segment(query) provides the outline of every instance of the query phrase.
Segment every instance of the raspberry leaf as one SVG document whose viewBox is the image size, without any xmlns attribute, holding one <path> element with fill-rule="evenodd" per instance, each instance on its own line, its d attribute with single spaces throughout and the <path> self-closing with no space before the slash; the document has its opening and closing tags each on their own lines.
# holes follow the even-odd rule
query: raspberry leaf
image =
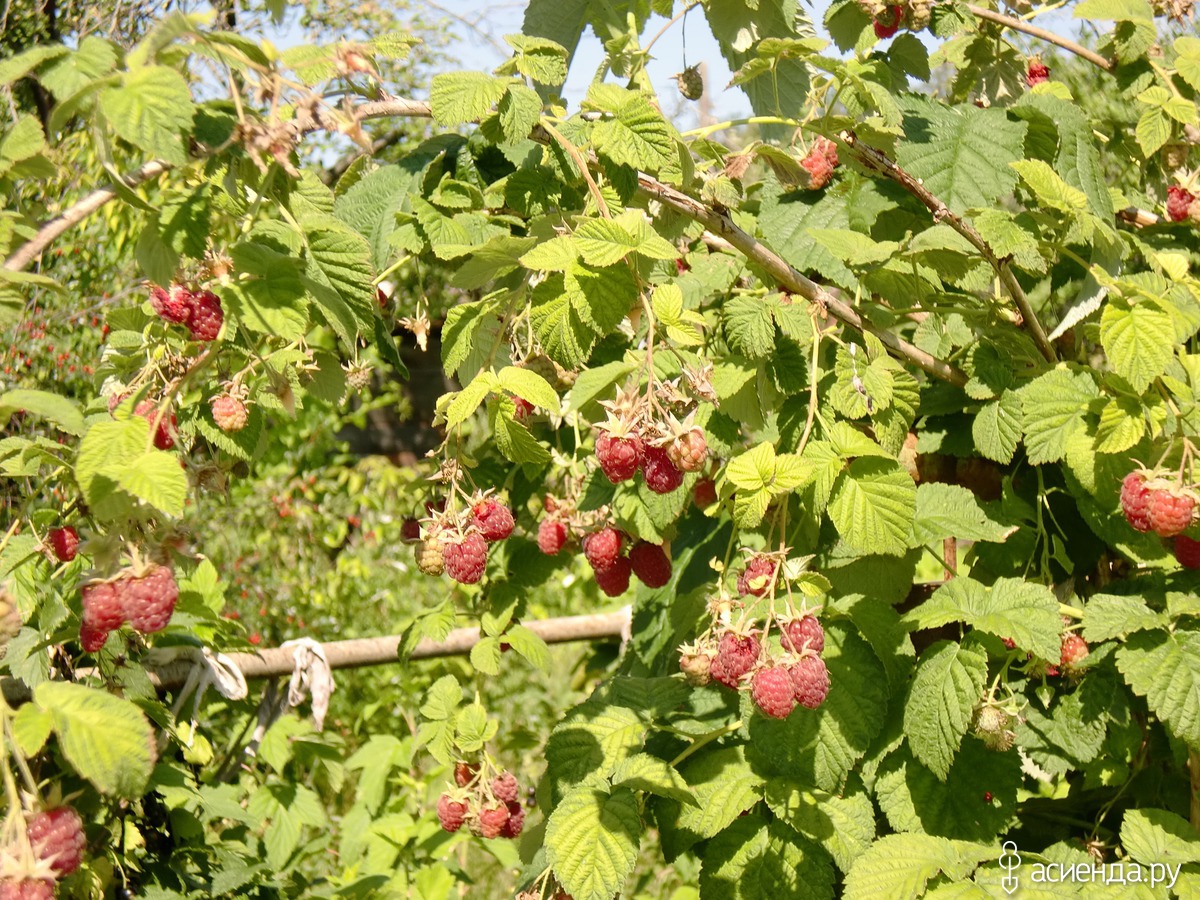
<svg viewBox="0 0 1200 900">
<path fill-rule="evenodd" d="M 843 540 L 861 552 L 900 555 L 905 553 L 911 531 L 916 500 L 916 487 L 910 475 L 896 462 L 873 458 L 853 460 L 835 483 L 829 507 L 829 514 Z"/>
<path fill-rule="evenodd" d="M 545 843 L 548 861 L 565 888 L 577 900 L 608 900 L 621 890 L 635 863 L 640 840 L 641 826 L 636 795 L 626 788 L 611 789 L 601 781 L 590 781 L 576 787 L 568 793 L 550 816 L 546 824 Z"/>
<path fill-rule="evenodd" d="M 719 834 L 740 816 L 742 812 L 751 808 L 762 798 L 765 781 L 752 767 L 747 760 L 744 746 L 735 746 L 690 758 L 681 771 L 698 803 L 680 808 L 676 828 L 688 844 Z"/>
<path fill-rule="evenodd" d="M 1018 525 L 999 523 L 985 511 L 973 493 L 962 486 L 937 483 L 928 483 L 918 486 L 913 526 L 913 547 L 928 544 L 950 537 L 965 540 L 1001 542 L 1018 530 Z"/>
<path fill-rule="evenodd" d="M 1160 630 L 1133 633 L 1117 653 L 1116 666 L 1135 693 L 1145 697 L 1150 708 L 1169 728 L 1172 733 L 1192 746 L 1200 748 L 1200 632 L 1180 630 L 1170 633 Z"/>
<path fill-rule="evenodd" d="M 546 745 L 545 753 L 549 778 L 556 793 L 562 795 L 573 785 L 593 776 L 606 777 L 612 773 L 618 763 L 642 746 L 647 725 L 634 710 L 619 706 L 600 706 L 589 702 L 580 706 L 553 730 Z"/>
<path fill-rule="evenodd" d="M 776 816 L 806 838 L 820 844 L 830 854 L 841 871 L 848 872 L 856 859 L 871 845 L 876 833 L 875 812 L 870 798 L 860 784 L 845 790 L 841 795 L 809 788 L 791 779 L 774 777 L 766 784 L 765 801 Z"/>
<path fill-rule="evenodd" d="M 957 841 L 925 834 L 895 834 L 882 838 L 857 860 L 848 875 L 845 884 L 844 900 L 871 900 L 884 896 L 902 900 L 912 900 L 923 895 L 929 881 L 943 874 L 956 881 L 967 877 L 980 861 L 998 856 L 999 851 L 979 844 Z"/>
<path fill-rule="evenodd" d="M 704 851 L 700 887 L 704 897 L 738 899 L 780 895 L 804 900 L 830 897 L 833 891 L 834 873 L 827 853 L 817 845 L 801 837 L 779 821 L 766 822 L 761 816 L 753 815 L 738 819 L 708 843 Z"/>
<path fill-rule="evenodd" d="M 1173 864 L 1188 864 L 1200 862 L 1200 841 L 1194 828 L 1185 820 L 1176 814 L 1161 809 L 1130 809 L 1125 813 L 1121 829 L 1121 842 L 1133 859 L 1147 866 L 1158 863 Z"/>
<path fill-rule="evenodd" d="M 1152 611 L 1140 597 L 1097 594 L 1090 597 L 1084 610 L 1083 633 L 1089 643 L 1097 643 L 1119 637 L 1125 637 L 1134 632 L 1167 626 L 1167 619 L 1163 614 Z"/>
<path fill-rule="evenodd" d="M 904 708 L 904 729 L 914 755 L 940 779 L 944 781 L 972 718 L 972 711 L 982 694 L 987 675 L 987 654 L 977 643 L 968 639 L 961 644 L 951 641 L 939 641 L 925 650 L 918 661 Z"/>
<path fill-rule="evenodd" d="M 696 805 L 697 801 L 687 783 L 679 772 L 664 760 L 646 753 L 637 753 L 628 757 L 617 766 L 611 778 L 614 787 L 623 787 L 672 799 L 682 804 Z"/>
</svg>

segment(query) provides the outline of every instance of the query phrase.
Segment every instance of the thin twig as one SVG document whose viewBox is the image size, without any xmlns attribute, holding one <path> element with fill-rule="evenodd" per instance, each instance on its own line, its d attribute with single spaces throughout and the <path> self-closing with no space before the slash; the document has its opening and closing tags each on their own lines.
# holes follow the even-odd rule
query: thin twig
<svg viewBox="0 0 1200 900">
<path fill-rule="evenodd" d="M 995 11 L 973 5 L 968 5 L 969 11 L 978 18 L 993 22 L 1053 44 L 1078 56 L 1105 71 L 1112 71 L 1115 67 L 1115 62 L 1091 50 L 1068 38 L 1063 37 L 1045 29 Z"/>
<path fill-rule="evenodd" d="M 1027 329 L 1042 355 L 1050 362 L 1057 362 L 1056 353 L 1007 259 L 999 258 L 970 222 L 951 210 L 925 187 L 922 182 L 900 167 L 882 152 L 858 142 L 852 131 L 843 135 L 846 144 L 865 167 L 896 182 L 930 210 L 935 222 L 945 222 L 975 247 L 996 272 L 1001 282 L 1017 307 L 1023 319 L 1023 326 Z"/>
</svg>

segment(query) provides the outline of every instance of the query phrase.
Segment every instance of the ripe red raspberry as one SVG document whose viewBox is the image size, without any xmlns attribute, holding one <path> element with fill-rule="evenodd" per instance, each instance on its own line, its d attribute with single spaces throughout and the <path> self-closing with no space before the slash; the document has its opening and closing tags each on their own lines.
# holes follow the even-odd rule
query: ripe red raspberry
<svg viewBox="0 0 1200 900">
<path fill-rule="evenodd" d="M 1061 644 L 1060 663 L 1060 668 L 1070 674 L 1074 672 L 1082 661 L 1089 655 L 1089 649 L 1084 637 L 1071 631 L 1063 635 Z"/>
<path fill-rule="evenodd" d="M 54 887 L 52 881 L 30 877 L 19 879 L 10 876 L 9 878 L 0 879 L 0 900 L 54 900 Z"/>
<path fill-rule="evenodd" d="M 628 590 L 631 571 L 631 565 L 627 557 L 618 557 L 614 563 L 605 569 L 594 572 L 597 584 L 605 595 L 612 597 L 619 596 Z"/>
<path fill-rule="evenodd" d="M 497 805 L 481 810 L 478 817 L 479 834 L 486 839 L 491 839 L 500 836 L 510 817 L 510 811 L 506 805 Z"/>
<path fill-rule="evenodd" d="M 707 458 L 707 445 L 704 433 L 700 428 L 694 428 L 676 437 L 666 448 L 670 462 L 683 472 L 695 472 L 702 468 Z"/>
<path fill-rule="evenodd" d="M 1183 567 L 1190 569 L 1200 569 L 1200 542 L 1183 535 L 1175 537 L 1174 546 L 1174 556 Z"/>
<path fill-rule="evenodd" d="M 100 630 L 92 627 L 85 621 L 81 624 L 80 635 L 80 643 L 83 650 L 88 653 L 95 653 L 102 649 L 106 642 L 109 635 L 108 631 Z"/>
<path fill-rule="evenodd" d="M 716 503 L 718 499 L 715 484 L 712 479 L 704 478 L 697 481 L 693 489 L 693 502 L 697 508 L 703 510 Z"/>
<path fill-rule="evenodd" d="M 551 518 L 544 518 L 539 524 L 537 541 L 540 551 L 547 555 L 557 555 L 562 549 L 568 539 L 568 530 L 566 524 L 559 520 Z"/>
<path fill-rule="evenodd" d="M 1152 528 L 1149 517 L 1150 497 L 1151 492 L 1146 486 L 1146 478 L 1144 473 L 1140 471 L 1133 471 L 1126 475 L 1123 480 L 1120 496 L 1120 501 L 1123 513 L 1129 524 L 1136 530 L 1140 532 L 1147 532 Z"/>
<path fill-rule="evenodd" d="M 59 878 L 70 875 L 80 867 L 86 842 L 82 821 L 78 813 L 69 805 L 39 812 L 30 822 L 28 828 L 28 837 L 38 859 L 49 863 Z"/>
<path fill-rule="evenodd" d="M 742 635 L 732 632 L 728 632 L 721 637 L 718 645 L 717 654 L 710 666 L 711 678 L 733 689 L 737 689 L 741 678 L 752 669 L 760 653 L 761 645 L 755 635 Z"/>
<path fill-rule="evenodd" d="M 640 467 L 644 450 L 641 439 L 635 434 L 619 436 L 602 429 L 596 441 L 596 456 L 602 471 L 611 483 L 617 484 L 632 478 Z"/>
<path fill-rule="evenodd" d="M 836 146 L 831 140 L 819 135 L 814 141 L 805 157 L 801 162 L 801 167 L 808 173 L 808 182 L 805 187 L 811 190 L 818 190 L 827 185 L 839 163 Z"/>
<path fill-rule="evenodd" d="M 220 300 L 212 291 L 204 290 L 191 295 L 191 316 L 187 323 L 193 339 L 200 341 L 212 341 L 216 339 L 221 329 L 223 322 L 223 312 Z"/>
<path fill-rule="evenodd" d="M 509 817 L 500 831 L 500 837 L 507 838 L 515 838 L 519 837 L 523 829 L 526 813 L 524 807 L 517 801 L 508 801 L 506 805 Z"/>
<path fill-rule="evenodd" d="M 583 542 L 583 550 L 588 561 L 597 572 L 607 569 L 613 565 L 620 556 L 623 542 L 621 533 L 610 526 L 606 526 L 584 537 Z"/>
<path fill-rule="evenodd" d="M 1155 490 L 1150 492 L 1150 499 L 1148 515 L 1151 529 L 1162 538 L 1172 537 L 1182 532 L 1191 524 L 1195 507 L 1195 501 L 1190 495 L 1169 490 Z"/>
<path fill-rule="evenodd" d="M 794 652 L 799 653 L 806 649 L 818 654 L 822 653 L 825 642 L 825 637 L 823 629 L 819 621 L 810 614 L 788 622 L 783 629 L 781 641 L 784 647 Z"/>
<path fill-rule="evenodd" d="M 401 539 L 405 542 L 411 543 L 420 540 L 420 524 L 417 519 L 409 517 L 403 520 L 401 528 Z"/>
<path fill-rule="evenodd" d="M 514 517 L 508 506 L 490 497 L 475 504 L 472 511 L 473 523 L 485 540 L 489 542 L 504 540 L 510 536 L 514 528 Z"/>
<path fill-rule="evenodd" d="M 894 36 L 898 30 L 903 19 L 903 8 L 897 4 L 886 8 L 874 22 L 874 31 L 878 39 L 885 39 Z"/>
<path fill-rule="evenodd" d="M 455 581 L 465 584 L 475 584 L 483 577 L 487 560 L 487 543 L 480 534 L 472 532 L 460 540 L 447 542 L 443 551 L 445 571 Z"/>
<path fill-rule="evenodd" d="M 504 772 L 492 781 L 492 792 L 497 799 L 507 803 L 516 802 L 519 792 L 519 785 L 514 775 L 510 772 Z"/>
<path fill-rule="evenodd" d="M 214 397 L 211 402 L 212 415 L 215 423 L 222 431 L 229 432 L 239 431 L 247 425 L 248 415 L 246 407 L 240 399 L 229 394 L 221 394 Z"/>
<path fill-rule="evenodd" d="M 455 764 L 454 775 L 456 784 L 460 787 L 465 787 L 471 783 L 477 775 L 479 770 L 479 765 L 475 763 L 469 763 L 460 761 Z"/>
<path fill-rule="evenodd" d="M 752 700 L 761 711 L 770 717 L 782 719 L 787 717 L 793 710 L 796 702 L 793 683 L 787 668 L 776 665 L 758 670 L 752 678 L 751 687 Z"/>
<path fill-rule="evenodd" d="M 50 529 L 47 536 L 48 543 L 56 559 L 61 563 L 69 562 L 76 558 L 79 541 L 79 537 L 75 527 L 65 526 L 58 528 Z"/>
<path fill-rule="evenodd" d="M 414 552 L 417 566 L 422 573 L 432 576 L 440 576 L 445 570 L 444 556 L 445 546 L 445 535 L 438 530 L 427 534 L 426 538 L 415 545 Z"/>
<path fill-rule="evenodd" d="M 441 827 L 447 832 L 453 833 L 458 831 L 465 821 L 467 810 L 467 804 L 455 800 L 447 793 L 443 793 L 439 798 L 437 805 L 437 814 Z"/>
<path fill-rule="evenodd" d="M 822 659 L 817 656 L 804 656 L 790 667 L 790 674 L 797 702 L 809 709 L 816 709 L 824 702 L 830 687 L 830 682 L 827 669 Z"/>
<path fill-rule="evenodd" d="M 1038 58 L 1034 58 L 1028 62 L 1026 77 L 1028 86 L 1031 87 L 1049 80 L 1050 71 L 1046 65 Z"/>
<path fill-rule="evenodd" d="M 515 408 L 514 411 L 514 418 L 518 423 L 525 424 L 533 417 L 535 407 L 530 402 L 519 396 L 514 396 L 513 399 Z"/>
<path fill-rule="evenodd" d="M 774 582 L 777 565 L 776 561 L 768 557 L 762 556 L 755 556 L 750 559 L 745 568 L 739 575 L 737 583 L 738 594 L 744 596 L 748 594 L 760 597 L 765 594 Z"/>
<path fill-rule="evenodd" d="M 660 494 L 670 493 L 680 487 L 683 481 L 683 474 L 672 462 L 666 450 L 658 447 L 648 447 L 644 449 L 643 464 L 643 476 L 648 487 L 654 492 Z"/>
<path fill-rule="evenodd" d="M 179 590 L 172 570 L 166 566 L 155 565 L 140 577 L 131 577 L 118 582 L 118 592 L 122 595 L 124 610 L 133 628 L 144 635 L 163 630 L 170 621 L 178 599 Z"/>
<path fill-rule="evenodd" d="M 156 420 L 158 421 L 158 426 L 153 439 L 154 446 L 161 450 L 168 450 L 174 447 L 175 442 L 177 421 L 174 413 L 169 411 L 160 417 L 158 405 L 153 401 L 148 399 L 140 402 L 134 410 L 135 414 L 145 419 L 153 427 Z"/>
<path fill-rule="evenodd" d="M 648 587 L 657 588 L 665 586 L 671 579 L 672 570 L 671 561 L 661 546 L 645 541 L 637 541 L 630 550 L 628 556 L 633 573 Z"/>
<path fill-rule="evenodd" d="M 1185 221 L 1189 216 L 1189 209 L 1192 203 L 1197 198 L 1191 192 L 1180 186 L 1172 185 L 1167 188 L 1168 196 L 1166 205 L 1168 218 L 1174 222 Z"/>
<path fill-rule="evenodd" d="M 162 319 L 175 324 L 186 324 L 191 317 L 191 302 L 189 292 L 179 284 L 173 284 L 168 291 L 158 286 L 152 286 L 150 293 L 150 302 L 155 311 Z"/>
<path fill-rule="evenodd" d="M 84 625 L 92 631 L 106 633 L 121 627 L 126 618 L 123 597 L 113 582 L 93 582 L 84 586 L 81 591 L 83 612 L 82 619 Z"/>
</svg>

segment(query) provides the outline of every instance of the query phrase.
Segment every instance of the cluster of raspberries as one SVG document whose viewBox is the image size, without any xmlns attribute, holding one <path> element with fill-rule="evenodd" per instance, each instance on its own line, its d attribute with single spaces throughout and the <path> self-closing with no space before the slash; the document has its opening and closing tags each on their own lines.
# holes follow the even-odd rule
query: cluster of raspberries
<svg viewBox="0 0 1200 900">
<path fill-rule="evenodd" d="M 468 509 L 452 512 L 427 504 L 430 516 L 414 529 L 406 521 L 404 537 L 416 540 L 415 553 L 417 566 L 425 575 L 438 576 L 444 573 L 461 584 L 474 584 L 479 582 L 485 572 L 489 544 L 507 539 L 513 533 L 515 522 L 511 509 L 501 500 L 478 493 Z"/>
<path fill-rule="evenodd" d="M 931 22 L 932 0 L 904 0 L 899 4 L 886 3 L 882 0 L 858 0 L 859 7 L 873 19 L 873 29 L 877 38 L 882 40 L 893 37 L 901 28 L 914 32 L 923 31 Z"/>
<path fill-rule="evenodd" d="M 148 634 L 163 630 L 170 621 L 178 599 L 179 590 L 172 570 L 166 566 L 154 564 L 139 572 L 133 569 L 126 569 L 113 579 L 89 582 L 82 587 L 82 605 L 83 611 L 80 638 L 83 649 L 88 652 L 95 652 L 102 648 L 110 632 L 120 628 L 127 620 L 137 632 Z"/>
<path fill-rule="evenodd" d="M 833 141 L 823 136 L 817 136 L 811 145 L 806 155 L 801 161 L 800 165 L 805 170 L 808 180 L 804 187 L 810 190 L 819 190 L 825 187 L 832 178 L 834 171 L 839 164 L 839 160 L 836 145 Z"/>
<path fill-rule="evenodd" d="M 657 494 L 668 494 L 679 488 L 683 483 L 684 473 L 697 471 L 702 468 L 707 458 L 707 444 L 703 430 L 698 427 L 691 427 L 652 442 L 635 427 L 621 420 L 612 420 L 600 428 L 595 447 L 596 458 L 602 471 L 611 483 L 618 484 L 631 479 L 640 471 L 648 488 Z"/>
<path fill-rule="evenodd" d="M 1065 630 L 1061 635 L 1060 656 L 1057 666 L 1045 660 L 1035 659 L 1032 654 L 1026 654 L 1026 659 L 1031 662 L 1027 671 L 1032 675 L 1043 676 L 1056 676 L 1065 675 L 1074 679 L 1081 675 L 1084 662 L 1090 654 L 1090 648 L 1083 636 L 1073 631 Z M 1007 649 L 1014 650 L 1016 645 L 1013 640 L 1005 637 L 1004 642 Z M 1064 616 L 1064 625 L 1069 624 L 1071 620 Z"/>
<path fill-rule="evenodd" d="M 78 813 L 70 806 L 60 806 L 35 813 L 27 824 L 27 836 L 32 855 L 14 848 L 0 848 L 0 896 L 0 900 L 47 900 L 54 897 L 56 881 L 77 871 L 81 865 L 86 842 L 82 820 Z"/>
<path fill-rule="evenodd" d="M 500 838 L 516 838 L 521 834 L 526 816 L 524 805 L 518 799 L 521 788 L 512 772 L 502 771 L 488 782 L 481 774 L 479 765 L 460 762 L 455 765 L 455 787 L 440 796 L 437 805 L 437 814 L 441 827 L 448 832 L 456 832 L 467 822 L 473 834 L 487 839 Z"/>
<path fill-rule="evenodd" d="M 1167 188 L 1167 201 L 1166 206 L 1168 218 L 1173 222 L 1180 222 L 1188 220 L 1200 226 L 1200 196 L 1182 186 L 1172 185 Z"/>
<path fill-rule="evenodd" d="M 193 340 L 208 342 L 215 340 L 219 334 L 224 321 L 222 305 L 217 295 L 209 290 L 193 291 L 179 284 L 172 284 L 168 290 L 156 285 L 151 286 L 150 303 L 157 314 L 167 322 L 184 325 L 189 328 Z"/>
<path fill-rule="evenodd" d="M 1180 485 L 1174 476 L 1161 474 L 1145 469 L 1138 469 L 1129 473 L 1123 480 L 1120 495 L 1121 509 L 1128 523 L 1139 532 L 1153 532 L 1163 538 L 1172 538 L 1174 555 L 1181 565 L 1190 569 L 1200 569 L 1200 541 L 1183 534 L 1197 519 L 1197 496 L 1193 487 Z"/>
</svg>

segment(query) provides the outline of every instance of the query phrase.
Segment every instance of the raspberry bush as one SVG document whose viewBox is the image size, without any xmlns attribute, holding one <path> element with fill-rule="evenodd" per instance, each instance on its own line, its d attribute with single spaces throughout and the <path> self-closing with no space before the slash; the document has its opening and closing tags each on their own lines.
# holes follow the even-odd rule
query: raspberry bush
<svg viewBox="0 0 1200 900">
<path fill-rule="evenodd" d="M 1059 867 L 1115 863 L 1140 873 L 1180 864 L 1162 896 L 1200 893 L 1200 528 L 1199 524 L 1200 332 L 1200 54 L 1191 2 L 1096 1 L 1027 7 L 836 0 L 816 23 L 782 0 L 579 4 L 531 0 L 495 67 L 475 72 L 417 17 L 394 31 L 401 4 L 267 4 L 280 22 L 292 11 L 314 38 L 281 50 L 278 29 L 254 15 L 131 15 L 102 36 L 73 8 L 43 31 L 24 21 L 0 42 L 0 183 L 9 199 L 0 230 L 0 323 L 9 338 L 0 373 L 0 765 L 6 800 L 0 846 L 0 896 L 563 896 L 848 897 L 996 894 L 1004 841 Z M 656 36 L 684 26 L 709 28 L 748 117 L 710 122 L 713 78 L 665 53 Z M 601 38 L 606 59 L 592 80 L 571 63 L 581 42 Z M 552 647 L 543 636 L 594 637 L 598 613 L 611 640 Z M 356 669 L 365 646 L 396 670 Z"/>
</svg>

